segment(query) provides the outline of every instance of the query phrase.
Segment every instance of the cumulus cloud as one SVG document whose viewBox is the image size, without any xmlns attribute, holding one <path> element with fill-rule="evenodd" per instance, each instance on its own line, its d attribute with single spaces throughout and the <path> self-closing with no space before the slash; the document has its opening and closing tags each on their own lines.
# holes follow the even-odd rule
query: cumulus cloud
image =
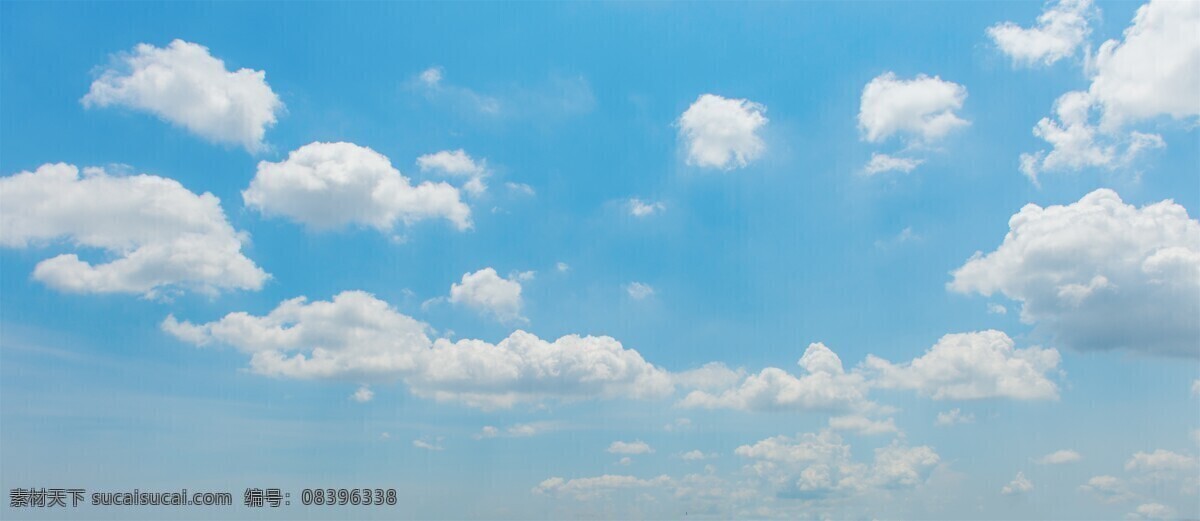
<svg viewBox="0 0 1200 521">
<path fill-rule="evenodd" d="M 374 396 L 374 392 L 367 386 L 364 385 L 359 387 L 351 397 L 354 400 L 360 403 L 364 403 L 372 400 Z"/>
<path fill-rule="evenodd" d="M 700 450 L 693 450 L 683 453 L 680 457 L 686 461 L 699 461 L 716 458 L 718 454 L 712 453 L 706 453 Z"/>
<path fill-rule="evenodd" d="M 954 130 L 970 124 L 954 112 L 960 110 L 967 96 L 966 88 L 958 84 L 922 74 L 911 80 L 898 79 L 893 72 L 887 72 L 875 78 L 864 87 L 858 120 L 866 140 L 870 142 L 881 142 L 894 135 L 904 135 L 923 143 L 929 143 L 942 138 Z"/>
<path fill-rule="evenodd" d="M 864 173 L 869 176 L 892 171 L 898 171 L 904 173 L 909 173 L 925 161 L 920 159 L 901 157 L 878 153 L 872 153 L 871 158 L 864 168 Z"/>
<path fill-rule="evenodd" d="M 85 107 L 122 106 L 149 113 L 214 142 L 237 144 L 252 152 L 264 149 L 263 139 L 266 129 L 274 125 L 285 106 L 265 81 L 265 72 L 245 68 L 230 72 L 222 60 L 212 56 L 205 46 L 176 39 L 163 49 L 143 42 L 130 52 L 117 55 L 109 66 L 104 68 L 81 101 Z"/>
<path fill-rule="evenodd" d="M 996 250 L 987 254 L 978 253 L 954 273 L 949 288 L 959 293 L 1000 294 L 1022 303 L 1021 319 L 1052 335 L 1056 341 L 1080 350 L 1104 350 L 1120 348 L 1151 353 L 1199 357 L 1200 310 L 1200 222 L 1190 219 L 1185 208 L 1169 200 L 1138 208 L 1124 203 L 1115 191 L 1100 188 L 1069 205 L 1042 207 L 1030 203 L 1009 220 L 1009 232 Z"/>
<path fill-rule="evenodd" d="M 1001 489 L 1001 493 L 1004 495 L 1017 495 L 1027 493 L 1034 489 L 1034 485 L 1022 472 L 1018 472 L 1013 480 Z"/>
<path fill-rule="evenodd" d="M 509 279 L 501 278 L 493 268 L 489 267 L 473 272 L 462 275 L 461 283 L 451 284 L 449 299 L 451 303 L 462 304 L 490 315 L 502 322 L 528 322 L 521 314 L 523 305 L 521 279 L 521 273 Z"/>
<path fill-rule="evenodd" d="M 977 332 L 945 335 L 922 356 L 906 363 L 895 364 L 869 354 L 863 365 L 864 370 L 872 376 L 871 385 L 882 388 L 915 390 L 920 394 L 938 400 L 964 400 L 988 398 L 1009 398 L 1026 400 L 1055 399 L 1059 396 L 1057 386 L 1046 374 L 1057 369 L 1061 357 L 1056 350 L 1033 347 L 1015 350 L 1013 341 L 1004 332 L 989 330 Z"/>
<path fill-rule="evenodd" d="M 174 180 L 152 175 L 111 175 L 101 168 L 85 168 L 81 177 L 78 167 L 60 162 L 0 178 L 0 245 L 12 248 L 42 247 L 62 240 L 80 251 L 101 250 L 109 260 L 100 264 L 87 261 L 72 252 L 38 262 L 32 277 L 60 291 L 79 293 L 129 293 L 152 297 L 179 290 L 195 290 L 208 293 L 233 289 L 258 290 L 269 276 L 241 252 L 248 235 L 233 230 L 220 206 L 218 198 L 207 192 L 198 196 Z"/>
<path fill-rule="evenodd" d="M 429 441 L 422 439 L 413 440 L 412 444 L 414 447 L 430 451 L 441 451 L 445 449 L 441 444 L 441 437 L 433 441 Z"/>
<path fill-rule="evenodd" d="M 779 436 L 768 438 L 752 444 L 739 447 L 733 452 L 738 456 L 756 461 L 747 469 L 772 488 L 778 496 L 814 499 L 837 495 L 852 495 L 879 489 L 911 488 L 923 482 L 940 459 L 936 452 L 928 446 L 909 447 L 897 440 L 889 445 L 875 449 L 875 463 L 870 466 L 851 460 L 851 447 L 832 431 L 827 430 L 816 433 L 804 433 L 795 437 Z"/>
<path fill-rule="evenodd" d="M 1056 465 L 1076 462 L 1082 459 L 1081 455 L 1077 452 L 1073 450 L 1068 450 L 1064 449 L 1053 452 L 1042 457 L 1037 460 L 1038 464 L 1049 465 Z"/>
<path fill-rule="evenodd" d="M 730 376 L 729 370 L 722 371 L 723 366 L 709 366 L 710 381 L 719 381 L 725 384 L 723 389 L 715 386 L 691 391 L 679 404 L 684 407 L 698 407 L 711 409 L 724 408 L 742 410 L 854 410 L 867 409 L 873 405 L 866 398 L 867 386 L 864 378 L 858 374 L 845 372 L 839 357 L 831 350 L 819 342 L 808 347 L 797 364 L 807 373 L 798 377 L 778 368 L 769 367 L 756 374 Z"/>
<path fill-rule="evenodd" d="M 662 202 L 656 202 L 644 201 L 638 198 L 630 198 L 626 204 L 629 214 L 637 218 L 647 217 L 665 211 L 666 207 Z"/>
<path fill-rule="evenodd" d="M 769 120 L 764 115 L 767 109 L 764 105 L 744 99 L 733 99 L 711 94 L 702 94 L 678 119 L 679 133 L 687 148 L 687 163 L 695 166 L 728 170 L 744 167 L 761 156 L 766 151 L 766 146 L 759 133 Z"/>
<path fill-rule="evenodd" d="M 662 398 L 671 394 L 673 386 L 667 372 L 646 362 L 637 351 L 627 349 L 610 337 L 568 335 L 551 342 L 519 330 L 495 344 L 469 338 L 453 342 L 445 338 L 429 339 L 430 326 L 398 312 L 389 305 L 363 291 L 346 291 L 327 301 L 310 302 L 303 297 L 284 301 L 263 317 L 237 311 L 211 323 L 195 324 L 168 316 L 161 328 L 180 339 L 198 345 L 214 343 L 231 346 L 250 356 L 249 370 L 259 375 L 282 378 L 363 382 L 402 380 L 415 395 L 487 409 L 512 407 L 515 403 L 594 398 Z"/>
<path fill-rule="evenodd" d="M 1170 507 L 1157 503 L 1146 503 L 1138 506 L 1135 511 L 1128 515 L 1127 518 L 1136 520 L 1143 519 L 1147 520 L 1160 519 L 1173 519 L 1176 515 L 1175 510 Z"/>
<path fill-rule="evenodd" d="M 447 150 L 421 156 L 416 160 L 421 172 L 435 172 L 445 176 L 464 179 L 463 189 L 473 196 L 478 196 L 486 192 L 487 186 L 484 180 L 489 174 L 485 160 L 476 161 L 472 158 L 463 149 Z"/>
<path fill-rule="evenodd" d="M 632 455 L 649 454 L 654 452 L 653 448 L 643 441 L 638 440 L 632 442 L 616 441 L 612 442 L 606 450 L 608 453 L 617 454 Z"/>
<path fill-rule="evenodd" d="M 547 421 L 541 421 L 539 422 L 513 424 L 503 430 L 493 426 L 486 426 L 482 428 L 480 432 L 475 435 L 475 439 L 486 439 L 500 437 L 511 437 L 515 438 L 524 437 L 531 437 L 557 428 L 560 426 L 557 422 Z"/>
<path fill-rule="evenodd" d="M 829 428 L 838 431 L 850 431 L 865 435 L 871 435 L 897 433 L 898 429 L 891 417 L 884 420 L 873 420 L 863 416 L 853 415 L 851 416 L 845 416 L 831 417 L 829 420 Z"/>
<path fill-rule="evenodd" d="M 388 158 L 369 148 L 345 142 L 332 143 L 314 142 L 290 152 L 286 160 L 278 162 L 263 161 L 258 164 L 256 175 L 242 195 L 246 205 L 268 215 L 279 215 L 318 230 L 338 228 L 351 225 L 369 226 L 385 232 L 391 230 L 399 221 L 407 225 L 426 219 L 443 218 L 451 222 L 461 231 L 472 227 L 470 208 L 462 202 L 458 190 L 447 183 L 423 182 L 415 186 L 392 165 Z"/>
<path fill-rule="evenodd" d="M 1105 475 L 1091 477 L 1086 484 L 1079 486 L 1080 491 L 1091 494 L 1106 503 L 1114 503 L 1127 501 L 1137 497 L 1129 491 L 1121 480 L 1113 476 Z"/>
<path fill-rule="evenodd" d="M 1195 28 L 1200 22 L 1200 3 L 1153 0 L 1139 8 L 1130 27 L 1126 29 L 1123 41 L 1110 40 L 1101 45 L 1090 61 L 1091 84 L 1087 90 L 1065 93 L 1056 103 L 1057 122 L 1047 117 L 1039 122 L 1033 133 L 1048 142 L 1053 150 L 1022 155 L 1022 171 L 1033 179 L 1042 171 L 1076 170 L 1088 167 L 1114 168 L 1129 165 L 1141 151 L 1166 146 L 1159 135 L 1125 130 L 1128 125 L 1165 117 L 1195 123 L 1200 115 L 1200 69 L 1200 39 L 1195 37 Z M 1092 113 L 1098 113 L 1098 123 L 1092 123 Z"/>
<path fill-rule="evenodd" d="M 948 411 L 940 412 L 936 415 L 935 425 L 940 426 L 949 426 L 959 424 L 964 424 L 973 423 L 975 419 L 974 415 L 970 413 L 963 413 L 959 408 L 955 408 Z"/>
<path fill-rule="evenodd" d="M 1025 28 L 1011 22 L 1004 22 L 988 28 L 987 33 L 1000 50 L 1010 57 L 1016 65 L 1028 66 L 1037 64 L 1050 65 L 1062 59 L 1074 55 L 1090 34 L 1089 17 L 1094 16 L 1090 0 L 1059 0 L 1058 2 L 1048 5 L 1033 27 Z"/>
<path fill-rule="evenodd" d="M 1158 449 L 1152 452 L 1136 452 L 1125 464 L 1125 471 L 1139 473 L 1158 478 L 1168 478 L 1176 476 L 1182 476 L 1188 473 L 1195 477 L 1194 473 L 1198 467 L 1196 458 L 1194 457 L 1162 449 Z"/>
<path fill-rule="evenodd" d="M 627 294 L 632 298 L 636 300 L 643 300 L 654 295 L 655 291 L 653 287 L 647 284 L 635 281 L 628 284 L 625 287 Z"/>
<path fill-rule="evenodd" d="M 554 477 L 544 480 L 532 490 L 536 494 L 573 498 L 577 500 L 592 500 L 602 497 L 615 490 L 659 487 L 671 484 L 672 480 L 669 476 L 663 475 L 650 479 L 643 479 L 626 475 L 604 475 L 596 477 L 578 478 L 567 480 L 560 477 Z"/>
</svg>

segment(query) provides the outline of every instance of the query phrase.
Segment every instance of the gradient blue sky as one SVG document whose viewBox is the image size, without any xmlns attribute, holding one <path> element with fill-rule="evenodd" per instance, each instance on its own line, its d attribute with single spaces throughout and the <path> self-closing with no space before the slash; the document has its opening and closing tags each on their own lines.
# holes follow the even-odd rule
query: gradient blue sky
<svg viewBox="0 0 1200 521">
<path fill-rule="evenodd" d="M 967 519 L 1118 519 L 1154 503 L 1183 518 L 1200 516 L 1197 484 L 1199 337 L 1176 356 L 1137 346 L 1111 350 L 1062 341 L 1062 331 L 1020 320 L 1021 303 L 1004 295 L 954 292 L 946 286 L 976 251 L 996 251 L 1023 205 L 1070 205 L 1097 188 L 1110 188 L 1135 208 L 1172 198 L 1194 218 L 1200 211 L 1198 116 L 1147 118 L 1126 128 L 1158 134 L 1166 145 L 1126 163 L 1042 173 L 1036 186 L 1020 169 L 1019 155 L 1049 148 L 1030 131 L 1067 91 L 1088 90 L 1085 54 L 1128 28 L 1140 4 L 1100 2 L 1089 13 L 1090 36 L 1072 55 L 1045 66 L 1016 65 L 987 34 L 1005 20 L 1028 28 L 1047 7 L 1037 2 L 726 4 L 102 4 L 5 2 L 0 14 L 0 176 L 59 162 L 156 175 L 217 196 L 231 226 L 250 235 L 242 252 L 272 276 L 258 291 L 186 292 L 166 298 L 63 292 L 31 276 L 40 261 L 76 249 L 67 241 L 0 249 L 0 483 L 4 486 L 73 486 L 94 489 L 214 489 L 382 486 L 400 490 L 395 509 L 250 511 L 80 509 L 70 518 L 191 517 L 571 518 L 786 517 Z M 938 456 L 911 484 L 798 498 L 756 478 L 738 449 L 774 436 L 821 432 L 838 410 L 751 411 L 683 407 L 684 386 L 665 397 L 533 401 L 491 411 L 417 396 L 401 381 L 371 383 L 372 401 L 350 400 L 360 381 L 271 378 L 247 370 L 249 357 L 226 345 L 194 347 L 159 328 L 166 315 L 202 324 L 239 311 L 262 316 L 294 296 L 323 302 L 348 289 L 365 291 L 445 334 L 497 343 L 518 327 L 549 341 L 568 334 L 609 335 L 672 375 L 715 362 L 754 373 L 771 366 L 799 374 L 795 364 L 810 343 L 821 342 L 837 353 L 848 372 L 871 354 L 896 363 L 920 357 L 944 335 L 996 329 L 1012 337 L 1017 348 L 1055 348 L 1062 359 L 1046 376 L 1058 386 L 1057 399 L 937 399 L 904 389 L 871 388 L 870 400 L 889 406 L 898 434 L 839 433 L 854 462 L 871 465 L 874 449 L 896 443 L 932 448 Z M 416 165 L 419 155 L 461 148 L 490 169 L 488 192 L 470 199 L 474 228 L 462 232 L 438 218 L 397 227 L 389 234 L 361 225 L 318 231 L 247 207 L 242 197 L 260 161 L 279 162 L 304 144 L 336 141 L 372 148 L 412 180 L 439 179 Z M 259 152 L 211 140 L 129 107 L 86 107 L 80 101 L 103 69 L 141 42 L 163 48 L 176 38 L 202 45 L 231 69 L 258 69 L 284 105 Z M 971 123 L 932 143 L 866 141 L 858 120 L 864 86 L 887 71 L 906 81 L 923 74 L 960 85 L 968 92 L 956 115 Z M 769 122 L 758 131 L 765 150 L 744 167 L 725 170 L 689 164 L 679 117 L 704 93 L 762 104 Z M 536 271 L 521 283 L 524 323 L 500 320 L 445 300 L 452 283 L 487 266 L 501 274 Z M 591 498 L 533 491 L 546 479 L 605 476 L 668 477 L 674 483 L 605 490 Z M 873 152 L 915 156 L 925 161 L 910 172 L 862 173 Z M 1132 457 L 1162 449 L 1182 458 L 1174 470 L 1140 476 Z M 1130 495 L 1105 501 L 1079 487 L 1102 474 L 1119 478 Z M 688 474 L 721 481 L 723 496 L 701 497 L 678 492 Z M 484 426 L 542 425 L 535 436 L 475 439 Z M 654 448 L 623 465 L 609 444 L 637 439 Z M 662 202 L 662 211 L 640 218 L 628 212 L 628 199 Z M 1034 461 L 1057 450 L 1076 450 L 1081 460 L 1055 466 Z M 974 422 L 938 427 L 936 416 L 956 408 Z M 1035 487 L 1024 494 L 1000 493 L 1020 471 Z M 419 75 L 436 66 L 442 74 L 439 92 L 426 90 Z M 653 286 L 654 294 L 638 300 L 626 290 L 633 281 Z M 1180 281 L 1187 311 L 1200 300 L 1196 287 Z M 1179 53 L 1194 53 L 1200 39 L 1193 27 Z M 702 462 L 679 457 L 692 449 L 716 456 Z M 481 97 L 498 102 L 499 114 L 478 110 Z M 6 508 L 5 519 L 48 515 Z M 529 185 L 532 196 L 508 189 L 506 183 Z M 444 450 L 419 449 L 417 439 Z"/>
</svg>

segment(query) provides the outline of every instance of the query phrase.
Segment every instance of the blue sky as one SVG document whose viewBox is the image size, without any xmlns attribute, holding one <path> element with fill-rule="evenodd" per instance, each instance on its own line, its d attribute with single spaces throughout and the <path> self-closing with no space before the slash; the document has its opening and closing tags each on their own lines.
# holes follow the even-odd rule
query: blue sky
<svg viewBox="0 0 1200 521">
<path fill-rule="evenodd" d="M 72 517 L 624 518 L 746 518 L 1099 519 L 1200 517 L 1200 318 L 1200 143 L 1197 138 L 1200 49 L 1195 2 L 1130 3 L 476 4 L 0 4 L 0 289 L 0 480 L 3 486 L 79 486 L 102 489 L 383 486 L 398 488 L 401 506 L 389 510 L 179 511 L 80 509 Z M 315 350 L 334 354 L 331 367 L 288 365 Z M 296 312 L 273 323 L 267 315 L 297 296 Z M 7 509 L 4 518 L 50 515 Z"/>
</svg>

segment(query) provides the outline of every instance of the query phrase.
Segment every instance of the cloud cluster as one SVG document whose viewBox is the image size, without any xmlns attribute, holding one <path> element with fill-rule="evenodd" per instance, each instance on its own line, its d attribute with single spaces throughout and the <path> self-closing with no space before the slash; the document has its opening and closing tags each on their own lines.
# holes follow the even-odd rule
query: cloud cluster
<svg viewBox="0 0 1200 521">
<path fill-rule="evenodd" d="M 903 364 L 895 364 L 869 354 L 862 367 L 871 378 L 871 386 L 890 389 L 909 389 L 936 400 L 967 400 L 987 398 L 1008 398 L 1025 400 L 1054 399 L 1058 398 L 1058 387 L 1047 375 L 1057 367 L 1061 357 L 1056 350 L 1034 347 L 1015 349 L 1013 340 L 1001 331 L 990 330 L 977 332 L 945 335 L 923 355 Z"/>
<path fill-rule="evenodd" d="M 1090 34 L 1089 17 L 1093 16 L 1090 0 L 1061 0 L 1047 7 L 1038 18 L 1035 27 L 1024 28 L 1012 22 L 1004 22 L 988 28 L 987 33 L 1000 50 L 1010 57 L 1016 65 L 1028 66 L 1037 64 L 1050 65 L 1060 60 L 1074 55 Z"/>
<path fill-rule="evenodd" d="M 1195 123 L 1200 114 L 1200 65 L 1200 38 L 1195 38 L 1195 28 L 1200 22 L 1200 3 L 1153 0 L 1139 8 L 1130 27 L 1125 30 L 1124 41 L 1110 40 L 1100 46 L 1089 63 L 1091 83 L 1087 90 L 1067 92 L 1055 104 L 1056 119 L 1042 118 L 1033 132 L 1052 146 L 1051 150 L 1021 155 L 1022 171 L 1033 180 L 1043 171 L 1077 170 L 1090 167 L 1115 168 L 1130 165 L 1142 151 L 1165 146 L 1161 136 L 1125 129 L 1128 125 L 1164 117 Z M 1093 123 L 1092 114 L 1099 113 L 1098 123 Z"/>
<path fill-rule="evenodd" d="M 1009 220 L 1009 231 L 999 248 L 988 254 L 979 253 L 954 272 L 949 288 L 959 293 L 1000 294 L 1022 303 L 1021 317 L 1024 322 L 1033 323 L 1065 345 L 1081 350 L 1125 349 L 1166 355 L 1199 356 L 1200 312 L 1200 222 L 1190 218 L 1185 208 L 1169 200 L 1138 208 L 1123 202 L 1116 192 L 1102 188 L 1084 196 L 1078 202 L 1061 206 L 1027 205 Z"/>
<path fill-rule="evenodd" d="M 232 346 L 249 355 L 251 372 L 278 378 L 322 379 L 360 382 L 402 380 L 415 395 L 482 408 L 506 408 L 518 403 L 553 399 L 568 400 L 590 398 L 662 398 L 673 392 L 669 374 L 645 361 L 637 351 L 627 349 L 610 337 L 568 335 L 551 342 L 519 330 L 496 344 L 470 338 L 453 342 L 446 339 L 430 340 L 429 326 L 394 310 L 390 305 L 363 291 L 346 291 L 327 301 L 308 302 L 304 297 L 287 300 L 263 317 L 235 311 L 214 322 L 195 324 L 169 316 L 162 324 L 163 329 L 181 340 L 200 345 L 215 343 Z"/>
<path fill-rule="evenodd" d="M 117 55 L 113 64 L 102 71 L 82 100 L 85 107 L 123 106 L 150 113 L 214 142 L 238 144 L 251 151 L 264 149 L 263 139 L 266 129 L 274 124 L 284 105 L 266 82 L 264 72 L 245 68 L 230 72 L 222 60 L 212 56 L 205 46 L 176 39 L 163 49 L 142 42 L 129 53 Z"/>
<path fill-rule="evenodd" d="M 417 158 L 417 164 L 422 172 L 436 172 L 448 177 L 461 178 L 467 179 L 462 188 L 474 196 L 483 195 L 487 188 L 484 178 L 489 175 L 489 171 L 484 160 L 477 161 L 472 158 L 462 149 L 451 151 L 447 150 L 421 156 Z"/>
<path fill-rule="evenodd" d="M 679 134 L 687 146 L 687 164 L 706 168 L 728 170 L 745 167 L 764 153 L 767 148 L 758 132 L 768 123 L 765 106 L 745 99 L 732 99 L 713 94 L 702 94 L 678 119 Z"/>
<path fill-rule="evenodd" d="M 465 305 L 487 314 L 502 322 L 523 322 L 527 321 L 521 314 L 523 305 L 522 290 L 519 277 L 509 279 L 501 278 L 493 268 L 489 267 L 471 273 L 464 274 L 460 283 L 451 284 L 448 302 Z"/>
<path fill-rule="evenodd" d="M 461 201 L 458 190 L 449 184 L 425 182 L 415 186 L 395 168 L 386 157 L 369 148 L 345 142 L 331 143 L 313 142 L 289 153 L 287 159 L 279 162 L 261 161 L 249 187 L 242 193 L 245 204 L 267 215 L 280 215 L 315 229 L 332 229 L 352 225 L 370 226 L 382 231 L 389 231 L 399 222 L 410 224 L 426 219 L 441 218 L 449 220 L 461 231 L 472 227 L 470 208 Z"/>
<path fill-rule="evenodd" d="M 112 260 L 100 263 L 90 262 L 71 252 L 38 262 L 33 277 L 58 290 L 77 293 L 130 293 L 153 297 L 175 290 L 195 290 L 210 293 L 230 289 L 258 290 L 269 276 L 241 252 L 248 236 L 233 229 L 222 210 L 218 198 L 208 193 L 197 195 L 174 180 L 152 175 L 111 175 L 101 168 L 85 168 L 81 176 L 78 167 L 58 162 L 0 179 L 0 246 L 24 248 L 64 241 L 85 254 L 96 249 Z"/>
</svg>

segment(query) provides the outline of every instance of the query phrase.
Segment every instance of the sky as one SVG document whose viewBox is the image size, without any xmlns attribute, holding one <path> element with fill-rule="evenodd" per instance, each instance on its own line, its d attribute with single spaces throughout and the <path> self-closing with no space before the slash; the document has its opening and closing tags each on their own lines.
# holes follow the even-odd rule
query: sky
<svg viewBox="0 0 1200 521">
<path fill-rule="evenodd" d="M 192 518 L 257 519 L 662 519 L 1186 519 L 1200 513 L 1200 2 L 1065 2 L 775 3 L 2 3 L 0 11 L 0 487 L 233 491 L 248 488 L 396 488 L 393 507 L 178 508 L 80 507 L 70 519 Z M 0 518 L 56 519 L 62 513 L 5 504 Z"/>
</svg>

